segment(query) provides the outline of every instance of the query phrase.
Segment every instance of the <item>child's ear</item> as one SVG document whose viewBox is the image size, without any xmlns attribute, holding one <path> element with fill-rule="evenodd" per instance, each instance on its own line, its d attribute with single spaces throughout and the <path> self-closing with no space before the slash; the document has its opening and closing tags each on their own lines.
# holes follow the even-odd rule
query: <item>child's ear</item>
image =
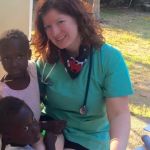
<svg viewBox="0 0 150 150">
<path fill-rule="evenodd" d="M 2 144 L 6 146 L 7 145 L 11 143 L 11 137 L 8 135 L 2 135 Z"/>
<path fill-rule="evenodd" d="M 32 55 L 31 49 L 29 49 L 28 52 L 28 60 L 32 59 L 31 58 L 31 54 Z"/>
<path fill-rule="evenodd" d="M 3 139 L 2 141 L 1 150 L 5 150 L 7 144 L 4 142 L 3 143 Z"/>
</svg>

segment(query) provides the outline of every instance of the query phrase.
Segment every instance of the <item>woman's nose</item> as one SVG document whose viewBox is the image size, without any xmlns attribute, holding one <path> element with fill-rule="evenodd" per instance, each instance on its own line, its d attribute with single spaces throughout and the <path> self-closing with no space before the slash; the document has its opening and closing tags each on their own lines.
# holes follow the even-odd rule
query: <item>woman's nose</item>
<svg viewBox="0 0 150 150">
<path fill-rule="evenodd" d="M 50 32 L 52 32 L 52 36 L 55 37 L 60 33 L 60 28 L 56 25 L 52 27 L 52 31 Z"/>
</svg>

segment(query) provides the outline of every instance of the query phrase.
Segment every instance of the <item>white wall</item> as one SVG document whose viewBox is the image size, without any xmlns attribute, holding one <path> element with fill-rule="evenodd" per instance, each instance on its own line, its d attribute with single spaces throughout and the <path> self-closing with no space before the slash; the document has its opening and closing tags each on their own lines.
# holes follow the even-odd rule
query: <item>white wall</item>
<svg viewBox="0 0 150 150">
<path fill-rule="evenodd" d="M 25 32 L 26 35 L 30 36 L 31 29 L 32 25 L 32 14 L 33 0 L 0 0 L 0 35 L 3 32 L 8 29 L 15 28 L 19 29 Z"/>
<path fill-rule="evenodd" d="M 0 61 L 0 80 L 2 78 L 5 73 L 5 71 L 4 71 L 2 66 Z"/>
<path fill-rule="evenodd" d="M 30 39 L 32 27 L 32 20 L 33 0 L 0 0 L 0 34 L 6 30 L 11 29 L 19 29 L 23 31 L 28 37 Z M 3 70 L 0 63 L 0 79 L 2 75 L 3 77 Z"/>
</svg>

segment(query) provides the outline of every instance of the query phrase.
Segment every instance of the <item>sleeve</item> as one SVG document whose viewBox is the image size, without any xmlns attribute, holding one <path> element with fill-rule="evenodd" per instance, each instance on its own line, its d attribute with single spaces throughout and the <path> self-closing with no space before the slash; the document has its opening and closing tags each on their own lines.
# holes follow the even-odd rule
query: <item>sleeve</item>
<svg viewBox="0 0 150 150">
<path fill-rule="evenodd" d="M 132 94 L 133 92 L 133 90 L 130 78 L 128 69 L 123 57 L 121 53 L 116 49 L 110 46 L 108 48 L 109 50 L 104 54 L 102 55 L 104 56 L 103 61 L 103 66 L 105 71 L 104 82 L 103 87 L 104 85 L 104 96 L 105 98 L 116 97 L 127 96 Z"/>
<path fill-rule="evenodd" d="M 40 96 L 41 102 L 45 103 L 44 102 L 44 100 L 46 96 L 46 85 L 41 81 L 42 77 L 42 71 L 44 63 L 42 61 L 38 60 L 36 61 L 36 65 L 38 80 L 40 92 Z"/>
</svg>

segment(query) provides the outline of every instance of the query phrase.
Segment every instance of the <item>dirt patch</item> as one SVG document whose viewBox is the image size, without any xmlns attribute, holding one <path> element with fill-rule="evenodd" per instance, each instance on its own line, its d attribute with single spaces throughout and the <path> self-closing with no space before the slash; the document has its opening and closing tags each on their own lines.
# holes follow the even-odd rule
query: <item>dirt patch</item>
<svg viewBox="0 0 150 150">
<path fill-rule="evenodd" d="M 150 124 L 150 119 L 148 118 L 138 117 L 131 115 L 131 129 L 130 133 L 129 142 L 127 149 L 128 150 L 133 150 L 137 147 L 141 145 L 143 145 L 143 143 L 141 139 L 141 136 L 147 134 L 145 135 L 150 135 L 150 133 L 145 131 L 143 128 Z"/>
</svg>

